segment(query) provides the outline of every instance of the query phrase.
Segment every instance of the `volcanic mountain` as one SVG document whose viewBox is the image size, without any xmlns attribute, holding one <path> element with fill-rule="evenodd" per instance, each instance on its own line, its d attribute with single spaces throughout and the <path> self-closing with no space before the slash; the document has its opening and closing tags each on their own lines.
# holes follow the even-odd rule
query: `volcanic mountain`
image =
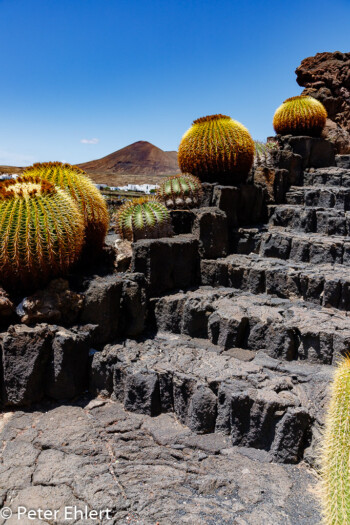
<svg viewBox="0 0 350 525">
<path fill-rule="evenodd" d="M 150 143 L 145 141 L 138 141 L 123 148 L 100 159 L 80 164 L 78 165 L 86 172 L 97 182 L 110 184 L 133 183 L 157 182 L 163 177 L 179 173 L 176 151 L 164 151 Z"/>
</svg>

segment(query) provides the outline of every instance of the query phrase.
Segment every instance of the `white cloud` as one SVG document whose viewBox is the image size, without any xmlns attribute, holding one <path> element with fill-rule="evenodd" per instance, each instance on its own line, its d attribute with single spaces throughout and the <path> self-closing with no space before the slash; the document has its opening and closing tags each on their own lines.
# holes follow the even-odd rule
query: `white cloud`
<svg viewBox="0 0 350 525">
<path fill-rule="evenodd" d="M 81 139 L 80 142 L 84 144 L 96 144 L 100 141 L 99 140 L 98 138 L 94 138 L 90 139 Z"/>
</svg>

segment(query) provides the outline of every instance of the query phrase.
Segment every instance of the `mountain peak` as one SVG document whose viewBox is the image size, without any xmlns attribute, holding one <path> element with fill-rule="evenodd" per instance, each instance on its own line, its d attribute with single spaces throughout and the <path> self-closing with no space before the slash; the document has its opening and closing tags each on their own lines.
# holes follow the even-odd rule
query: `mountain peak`
<svg viewBox="0 0 350 525">
<path fill-rule="evenodd" d="M 109 174 L 121 174 L 125 175 L 129 174 L 136 175 L 172 175 L 179 172 L 176 151 L 164 151 L 156 146 L 147 141 L 137 141 L 100 159 L 77 165 L 90 174 L 102 173 Z"/>
</svg>

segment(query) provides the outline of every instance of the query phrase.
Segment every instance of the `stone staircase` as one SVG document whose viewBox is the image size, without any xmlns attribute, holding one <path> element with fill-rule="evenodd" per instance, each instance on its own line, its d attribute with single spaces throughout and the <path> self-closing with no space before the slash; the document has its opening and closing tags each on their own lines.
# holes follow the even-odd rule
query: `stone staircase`
<svg viewBox="0 0 350 525">
<path fill-rule="evenodd" d="M 268 205 L 268 224 L 232 228 L 229 233 L 233 253 L 223 257 L 215 257 L 215 246 L 224 222 L 221 212 L 210 212 L 222 221 L 214 231 L 214 241 L 209 248 L 202 248 L 198 286 L 190 288 L 188 282 L 193 283 L 194 268 L 183 290 L 171 292 L 164 291 L 160 279 L 158 295 L 156 273 L 151 280 L 151 321 L 158 334 L 139 341 L 128 340 L 115 345 L 107 345 L 103 351 L 95 354 L 92 365 L 92 383 L 96 392 L 106 392 L 121 401 L 128 410 L 155 416 L 163 412 L 174 412 L 179 420 L 198 433 L 214 432 L 229 435 L 234 445 L 259 449 L 278 462 L 295 463 L 303 458 L 314 464 L 327 398 L 327 388 L 332 376 L 333 363 L 350 348 L 350 220 L 350 156 L 337 156 L 336 166 L 303 169 L 298 185 L 292 185 L 285 195 L 285 203 Z M 141 253 L 151 253 L 153 248 L 145 242 L 139 246 Z M 149 256 L 142 256 L 143 271 L 147 276 Z M 163 251 L 163 261 L 172 257 L 171 252 Z M 192 235 L 184 236 L 184 243 L 193 243 Z M 182 269 L 190 268 L 183 254 Z M 182 250 L 182 241 L 176 239 L 177 249 Z"/>
<path fill-rule="evenodd" d="M 284 357 L 288 359 L 299 359 L 330 364 L 349 349 L 350 278 L 348 269 L 349 263 L 350 239 L 348 231 L 347 195 L 349 191 L 343 183 L 350 179 L 350 161 L 348 169 L 335 167 L 314 169 L 304 172 L 303 180 L 308 185 L 298 187 L 292 186 L 286 195 L 286 204 L 269 205 L 269 220 L 266 227 L 240 229 L 241 238 L 251 240 L 238 246 L 240 253 L 215 260 L 201 260 L 201 279 L 203 285 L 220 286 L 235 290 L 233 298 L 225 299 L 227 310 L 230 304 L 235 304 L 236 319 L 248 319 L 240 336 L 230 340 L 248 349 L 256 349 L 257 344 L 273 357 Z M 270 327 L 274 334 L 278 331 L 281 339 L 272 341 L 265 335 L 269 333 Z M 217 301 L 213 306 L 218 319 L 222 308 Z M 210 328 L 212 324 L 213 313 L 208 318 L 209 338 L 213 332 Z M 339 162 L 344 166 L 346 160 L 340 157 Z M 219 332 L 224 322 L 218 320 Z M 262 324 L 265 333 L 261 334 L 259 328 Z M 320 173 L 324 186 L 320 185 Z M 330 180 L 333 186 L 326 186 Z"/>
</svg>

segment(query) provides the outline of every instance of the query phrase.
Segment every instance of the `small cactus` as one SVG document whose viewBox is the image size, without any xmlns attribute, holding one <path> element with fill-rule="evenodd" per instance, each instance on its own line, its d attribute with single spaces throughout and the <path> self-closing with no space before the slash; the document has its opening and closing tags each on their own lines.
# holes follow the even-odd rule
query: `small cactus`
<svg viewBox="0 0 350 525">
<path fill-rule="evenodd" d="M 134 241 L 145 238 L 153 238 L 168 237 L 172 235 L 172 231 L 169 212 L 165 206 L 154 197 L 143 197 L 126 202 L 120 207 L 115 216 L 117 234 L 118 232 L 123 239 Z"/>
<path fill-rule="evenodd" d="M 260 141 L 254 141 L 255 145 L 254 166 L 271 167 L 273 164 L 273 158 L 272 153 L 279 149 L 278 143 L 274 141 L 270 141 L 265 143 Z"/>
<path fill-rule="evenodd" d="M 330 404 L 326 416 L 325 427 L 320 457 L 322 469 L 321 503 L 323 508 L 324 525 L 348 525 L 350 521 L 350 357 L 347 356 L 338 364 L 331 387 L 331 393 Z"/>
<path fill-rule="evenodd" d="M 178 160 L 181 171 L 198 176 L 202 181 L 213 182 L 219 182 L 223 184 L 234 184 L 244 181 L 247 177 L 253 162 L 255 146 L 253 140 L 248 131 L 243 125 L 227 116 L 218 114 L 200 118 L 194 121 L 192 126 L 184 135 L 180 144 L 178 154 Z"/>
<path fill-rule="evenodd" d="M 320 136 L 323 129 L 326 123 L 327 113 L 321 102 L 310 96 L 304 96 L 302 95 L 289 98 L 276 110 L 273 120 L 273 125 L 277 134 L 286 135 L 290 134 L 295 135 Z"/>
<path fill-rule="evenodd" d="M 75 202 L 65 191 L 51 183 L 38 177 L 32 177 L 27 175 L 0 183 L 0 280 L 2 285 L 11 288 L 15 287 L 24 288 L 45 283 L 50 278 L 65 273 L 79 258 L 83 242 L 84 224 L 82 216 Z"/>
<path fill-rule="evenodd" d="M 170 177 L 161 183 L 157 191 L 157 198 L 164 203 L 168 209 L 183 209 L 197 207 L 200 203 L 203 194 L 201 182 L 197 177 L 189 174 L 181 174 Z"/>
<path fill-rule="evenodd" d="M 109 219 L 107 205 L 105 200 L 99 191 L 83 170 L 75 166 L 58 162 L 36 163 L 24 171 L 23 175 L 33 175 L 49 181 L 67 191 L 77 203 L 83 215 L 85 224 L 85 246 L 92 249 L 94 252 L 101 249 L 108 229 Z"/>
</svg>

